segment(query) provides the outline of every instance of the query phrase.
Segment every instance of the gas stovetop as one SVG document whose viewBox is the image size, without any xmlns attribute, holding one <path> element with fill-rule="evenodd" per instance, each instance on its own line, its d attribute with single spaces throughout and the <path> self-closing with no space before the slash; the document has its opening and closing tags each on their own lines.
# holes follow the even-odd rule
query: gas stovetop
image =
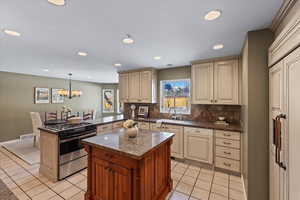
<svg viewBox="0 0 300 200">
<path fill-rule="evenodd" d="M 88 125 L 91 125 L 91 123 L 86 122 L 82 122 L 78 124 L 62 123 L 64 124 L 62 124 L 46 125 L 45 128 L 50 129 L 57 131 L 62 131 L 76 129 L 84 127 Z"/>
</svg>

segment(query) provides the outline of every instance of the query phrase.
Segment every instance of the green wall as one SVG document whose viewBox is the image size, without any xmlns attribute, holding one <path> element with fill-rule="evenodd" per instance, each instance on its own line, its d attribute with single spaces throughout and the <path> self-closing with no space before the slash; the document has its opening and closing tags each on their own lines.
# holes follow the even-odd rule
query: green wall
<svg viewBox="0 0 300 200">
<path fill-rule="evenodd" d="M 32 133 L 32 128 L 31 121 L 29 112 L 40 112 L 43 118 L 45 111 L 60 111 L 63 105 L 68 105 L 75 111 L 86 111 L 92 109 L 97 110 L 97 117 L 102 116 L 101 109 L 102 111 L 102 88 L 117 88 L 118 84 L 102 84 L 77 81 L 73 81 L 73 88 L 83 91 L 83 96 L 79 98 L 70 99 L 66 99 L 64 104 L 34 104 L 34 87 L 59 88 L 68 88 L 68 81 L 64 79 L 51 78 L 4 72 L 0 72 L 0 128 L 0 142 L 17 138 L 23 134 Z M 108 116 L 113 114 L 104 114 Z M 116 103 L 115 108 L 116 110 Z"/>
<path fill-rule="evenodd" d="M 246 42 L 242 52 L 243 68 L 243 79 L 242 83 L 243 85 L 242 100 L 243 104 L 242 108 L 242 112 L 244 124 L 243 143 L 243 168 L 242 172 L 245 179 L 247 194 L 249 200 L 265 200 L 269 199 L 269 128 L 269 83 L 268 56 L 268 49 L 273 41 L 273 33 L 269 30 L 265 29 L 265 30 L 252 31 L 247 34 Z"/>
</svg>

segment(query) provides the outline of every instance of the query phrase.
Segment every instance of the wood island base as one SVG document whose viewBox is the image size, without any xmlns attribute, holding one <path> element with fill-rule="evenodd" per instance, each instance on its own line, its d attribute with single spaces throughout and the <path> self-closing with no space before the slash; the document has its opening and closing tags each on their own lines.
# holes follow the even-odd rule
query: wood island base
<svg viewBox="0 0 300 200">
<path fill-rule="evenodd" d="M 87 191 L 85 195 L 85 200 L 165 200 L 169 192 L 171 192 L 173 183 L 171 177 L 171 165 L 170 148 L 172 140 L 170 139 L 148 152 L 140 158 L 138 158 L 108 149 L 97 147 L 99 146 L 93 145 L 85 144 L 85 148 L 88 153 L 88 180 Z"/>
</svg>

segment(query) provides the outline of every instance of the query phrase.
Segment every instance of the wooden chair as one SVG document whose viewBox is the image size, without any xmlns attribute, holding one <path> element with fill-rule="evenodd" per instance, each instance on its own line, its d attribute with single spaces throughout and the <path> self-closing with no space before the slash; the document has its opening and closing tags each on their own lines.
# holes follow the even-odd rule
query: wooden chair
<svg viewBox="0 0 300 200">
<path fill-rule="evenodd" d="M 35 146 L 39 147 L 39 143 L 40 131 L 38 128 L 43 126 L 43 124 L 39 113 L 37 112 L 30 112 L 31 119 L 32 121 L 33 133 L 34 137 L 33 146 Z"/>
<path fill-rule="evenodd" d="M 58 119 L 58 112 L 57 111 L 55 112 L 45 112 L 45 121 L 56 120 Z"/>
<path fill-rule="evenodd" d="M 88 111 L 87 113 L 83 112 L 83 120 L 90 120 L 94 119 L 94 110 L 90 110 L 92 111 Z"/>
</svg>

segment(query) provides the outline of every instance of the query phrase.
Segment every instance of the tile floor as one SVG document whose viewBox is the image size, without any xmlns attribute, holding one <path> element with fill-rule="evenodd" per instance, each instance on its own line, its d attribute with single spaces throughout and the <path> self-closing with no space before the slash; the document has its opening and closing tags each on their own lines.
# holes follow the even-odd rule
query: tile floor
<svg viewBox="0 0 300 200">
<path fill-rule="evenodd" d="M 54 183 L 48 180 L 44 176 L 39 174 L 39 165 L 29 165 L 6 150 L 0 147 L 0 178 L 15 195 L 21 200 L 26 200 L 30 199 L 35 200 L 61 200 L 65 199 L 78 200 L 83 200 L 87 185 L 86 184 L 86 179 L 87 171 L 85 170 L 62 181 Z M 173 186 L 174 190 L 170 193 L 168 199 L 171 200 L 244 200 L 243 186 L 241 178 L 223 173 L 217 172 L 207 169 L 201 168 L 175 161 L 172 161 L 172 176 L 174 185 Z"/>
</svg>

